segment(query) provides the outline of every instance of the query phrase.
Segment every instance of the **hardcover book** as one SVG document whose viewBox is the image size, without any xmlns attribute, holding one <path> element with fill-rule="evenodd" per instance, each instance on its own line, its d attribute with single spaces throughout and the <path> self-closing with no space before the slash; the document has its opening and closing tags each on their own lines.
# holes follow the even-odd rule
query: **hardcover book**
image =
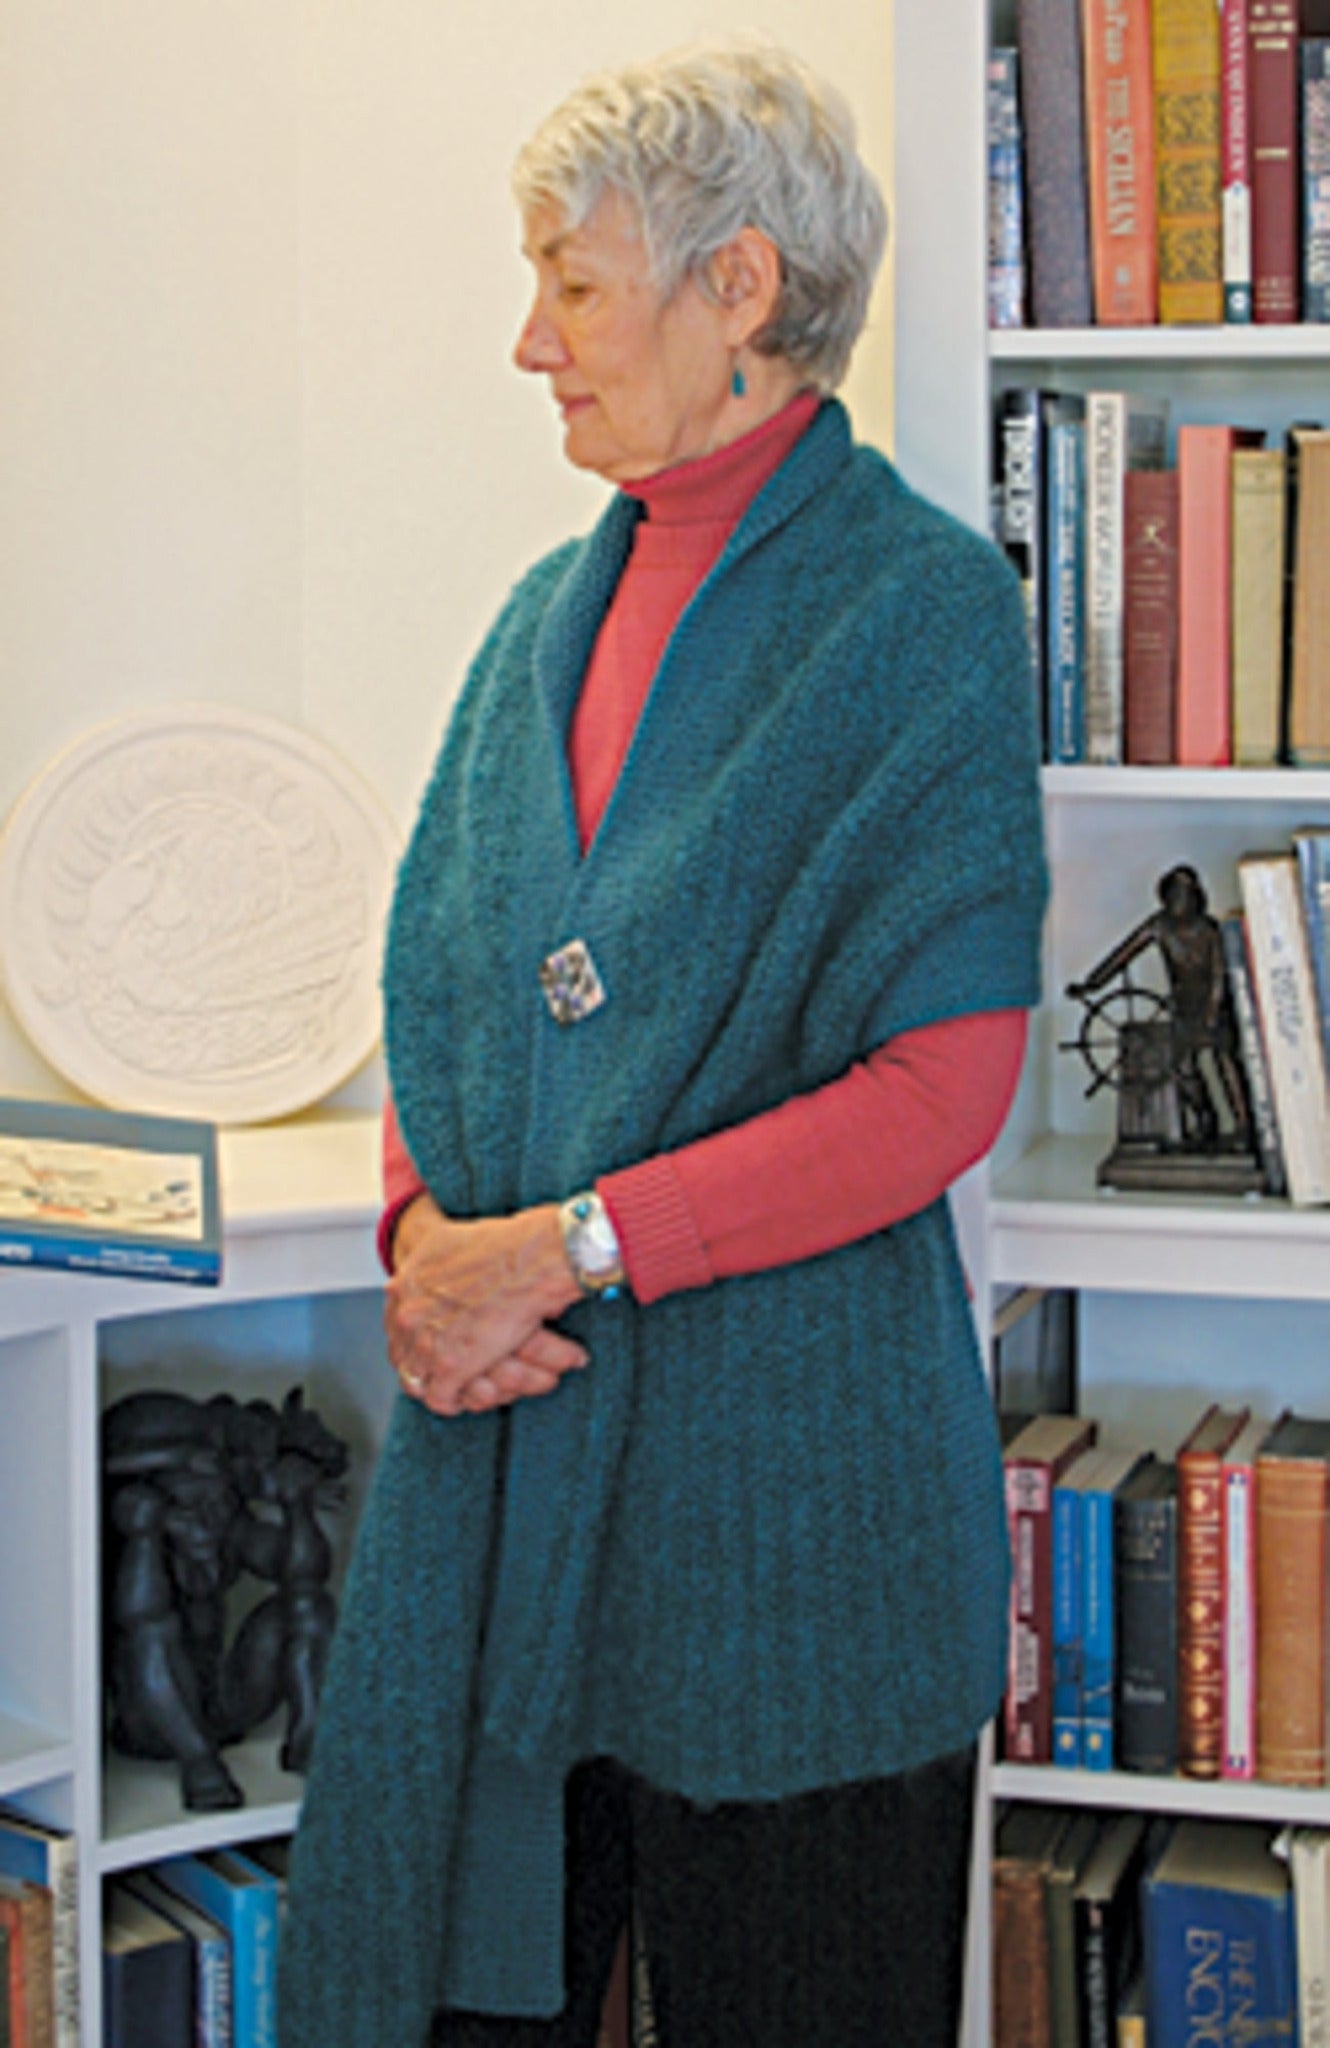
<svg viewBox="0 0 1330 2048">
<path fill-rule="evenodd" d="M 1159 318 L 1164 324 L 1221 322 L 1223 315 L 1223 282 L 1220 181 L 1220 65 L 1219 18 L 1215 0 L 1152 0 L 1152 27 L 1159 255 Z"/>
<path fill-rule="evenodd" d="M 1094 316 L 1097 325 L 1152 324 L 1157 314 L 1157 241 L 1149 0 L 1081 0 Z"/>
<path fill-rule="evenodd" d="M 277 1929 L 277 1886 L 274 1878 L 238 1850 L 217 1850 L 207 1853 L 178 1855 L 152 1866 L 152 1873 L 164 1886 L 219 1923 L 229 1936 L 232 1956 L 232 2001 L 234 2048 L 276 2048 L 274 1996 Z"/>
<path fill-rule="evenodd" d="M 10 1097 L 0 1099 L 0 1262 L 11 1268 L 41 1266 L 124 1277 L 216 1286 L 222 1272 L 215 1127 L 208 1123 Z"/>
<path fill-rule="evenodd" d="M 1163 2044 L 1196 2040 L 1195 2015 L 1204 2009 L 1212 2041 L 1291 2042 L 1296 2038 L 1296 1998 L 1292 1900 L 1287 1869 L 1272 1851 L 1270 1830 L 1245 1822 L 1179 1821 L 1160 1857 L 1143 1881 L 1142 1913 L 1148 1994 L 1147 2040 Z"/>
<path fill-rule="evenodd" d="M 1179 1694 L 1179 1767 L 1189 1777 L 1214 1778 L 1220 1776 L 1222 1747 L 1224 1609 L 1223 1458 L 1250 1418 L 1247 1408 L 1230 1410 L 1211 1404 L 1177 1450 L 1176 1463 L 1178 1476 Z"/>
<path fill-rule="evenodd" d="M 1326 1071 L 1330 1075 L 1330 829 L 1310 826 L 1296 829 L 1291 840 L 1297 864 L 1305 931 L 1312 974 L 1317 1016 Z"/>
<path fill-rule="evenodd" d="M 1220 1774 L 1224 1779 L 1245 1780 L 1255 1777 L 1256 1741 L 1256 1454 L 1272 1427 L 1268 1419 L 1251 1418 L 1224 1454 L 1221 1493 L 1224 1555 L 1223 1634 L 1221 1653 L 1222 1699 L 1222 1741 Z"/>
<path fill-rule="evenodd" d="M 1031 313 L 1036 327 L 1080 327 L 1092 324 L 1092 307 L 1080 0 L 1017 0 L 1017 47 L 1019 51 L 1025 154 L 1028 259 Z"/>
<path fill-rule="evenodd" d="M 1297 1993 L 1299 2048 L 1330 2048 L 1330 1829 L 1301 1826 L 1285 1829 L 1273 1847 L 1288 1860 L 1293 1890 L 1295 1965 Z"/>
<path fill-rule="evenodd" d="M 988 325 L 996 329 L 1024 326 L 1025 272 L 1023 183 L 1022 178 L 1023 146 L 1020 118 L 1017 50 L 1013 46 L 993 49 L 987 67 L 988 222 Z"/>
<path fill-rule="evenodd" d="M 1185 767 L 1230 766 L 1233 760 L 1231 638 L 1232 590 L 1232 458 L 1235 448 L 1260 444 L 1261 429 L 1191 423 L 1178 427 L 1177 444 L 1179 488 L 1179 566 L 1176 760 Z"/>
<path fill-rule="evenodd" d="M 76 1840 L 70 1831 L 53 1829 L 7 1809 L 0 1809 L 0 1873 L 44 1888 L 51 1898 L 51 1953 L 54 2005 L 54 2048 L 79 2048 L 80 2036 L 78 1877 Z"/>
<path fill-rule="evenodd" d="M 1238 868 L 1252 974 L 1281 1140 L 1290 1200 L 1297 1206 L 1313 1206 L 1330 1200 L 1330 1113 L 1310 954 L 1302 909 L 1296 857 L 1292 852 L 1244 856 Z"/>
<path fill-rule="evenodd" d="M 1250 65 L 1248 29 L 1248 0 L 1220 0 L 1221 34 L 1221 188 L 1223 315 L 1228 324 L 1246 324 L 1252 321 L 1252 283 Z"/>
<path fill-rule="evenodd" d="M 1232 540 L 1231 675 L 1234 762 L 1240 766 L 1275 766 L 1280 758 L 1282 726 L 1285 487 L 1285 458 L 1282 448 L 1237 447 L 1232 454 Z"/>
<path fill-rule="evenodd" d="M 1076 1456 L 1093 1445 L 1097 1425 L 1082 1417 L 1057 1415 L 1034 1418 L 1003 1451 L 1005 1496 L 1013 1566 L 1010 1600 L 1008 1682 L 1002 1715 L 1007 1760 L 1046 1764 L 1052 1761 L 1052 1495 L 1056 1480 Z"/>
<path fill-rule="evenodd" d="M 232 2048 L 231 1948 L 229 1939 L 219 1922 L 190 1905 L 181 1895 L 171 1892 L 147 1871 L 127 1873 L 123 1881 L 127 1889 L 186 1934 L 191 1945 L 194 2020 L 192 2040 L 196 2048 Z"/>
<path fill-rule="evenodd" d="M 1074 1888 L 1078 1949 L 1080 2039 L 1086 2048 L 1112 2048 L 1117 2005 L 1138 1961 L 1136 1894 L 1147 1846 L 1146 1821 L 1139 1814 L 1117 1813 L 1108 1818 Z"/>
<path fill-rule="evenodd" d="M 1330 557 L 1330 429 L 1293 428 L 1297 448 L 1297 517 L 1295 538 L 1289 720 L 1292 759 L 1300 765 L 1330 765 L 1330 581 L 1325 566 Z"/>
<path fill-rule="evenodd" d="M 1057 1842 L 1067 1827 L 1067 1814 L 1056 1807 L 1014 1805 L 1000 1818 L 995 1839 L 992 1886 L 993 1976 L 993 2048 L 1052 2048 L 1053 2032 L 1049 1930 L 1046 1893 L 1048 1875 Z"/>
<path fill-rule="evenodd" d="M 103 1981 L 103 2035 L 105 2048 L 184 2048 L 193 2035 L 193 1998 L 190 1943 L 183 1930 L 147 1904 L 124 1884 L 113 1880 L 104 1887 L 102 1941 Z"/>
<path fill-rule="evenodd" d="M 1073 764 L 1085 758 L 1084 692 L 1085 634 L 1085 427 L 1077 413 L 1061 407 L 1048 425 L 1045 524 L 1047 550 L 1044 679 L 1046 698 L 1047 759 L 1055 763 Z"/>
<path fill-rule="evenodd" d="M 1305 322 L 1330 322 L 1330 39 L 1307 36 L 1299 44 L 1302 211 L 1302 317 Z"/>
<path fill-rule="evenodd" d="M 1167 765 L 1173 761 L 1175 749 L 1178 569 L 1178 481 L 1175 469 L 1128 469 L 1123 480 L 1123 644 L 1124 758 L 1132 765 Z"/>
<path fill-rule="evenodd" d="M 1326 1777 L 1327 1515 L 1330 1510 L 1330 1421 L 1288 1414 L 1276 1425 L 1256 1455 L 1257 1544 L 1257 1775 L 1280 1783 L 1321 1786 Z"/>
<path fill-rule="evenodd" d="M 1177 1761 L 1177 1474 L 1174 1466 L 1151 1455 L 1124 1484 L 1117 1495 L 1115 1530 L 1120 1631 L 1116 1740 L 1119 1766 L 1124 1769 L 1150 1773 L 1171 1773 Z"/>
<path fill-rule="evenodd" d="M 1076 1768 L 1083 1764 L 1083 1601 L 1081 1484 L 1098 1453 L 1088 1453 L 1074 1460 L 1054 1484 L 1051 1529 L 1052 1556 L 1051 1575 L 1052 1706 L 1052 1761 L 1059 1767 Z"/>
<path fill-rule="evenodd" d="M 1085 1768 L 1101 1773 L 1114 1769 L 1116 1761 L 1115 1721 L 1118 1669 L 1118 1628 L 1115 1545 L 1116 1498 L 1143 1460 L 1139 1452 L 1116 1449 L 1090 1455 L 1084 1462 L 1091 1466 L 1080 1493 L 1082 1597 L 1081 1601 L 1082 1755 Z"/>
<path fill-rule="evenodd" d="M 995 537 L 1019 576 L 1025 604 L 1031 656 L 1032 687 L 1039 710 L 1046 754 L 1049 741 L 1048 725 L 1049 551 L 1047 530 L 1048 514 L 1049 439 L 1054 422 L 1081 417 L 1084 401 L 1075 395 L 1033 386 L 1016 386 L 999 393 L 995 402 L 994 487 L 997 516 Z"/>
<path fill-rule="evenodd" d="M 1168 400 L 1113 390 L 1091 390 L 1086 397 L 1086 602 L 1085 753 L 1089 762 L 1116 766 L 1124 757 L 1124 484 L 1130 470 L 1161 470 L 1166 462 L 1169 407 Z"/>
<path fill-rule="evenodd" d="M 1251 971 L 1245 922 L 1241 909 L 1231 910 L 1220 919 L 1226 973 L 1238 1034 L 1240 1053 L 1255 1141 L 1262 1166 L 1265 1192 L 1276 1197 L 1287 1194 L 1287 1181 L 1267 1055 Z"/>
<path fill-rule="evenodd" d="M 1249 0 L 1250 101 L 1252 156 L 1252 244 L 1253 316 L 1257 323 L 1295 322 L 1299 309 L 1299 250 L 1300 178 L 1298 131 L 1298 0 Z"/>
</svg>

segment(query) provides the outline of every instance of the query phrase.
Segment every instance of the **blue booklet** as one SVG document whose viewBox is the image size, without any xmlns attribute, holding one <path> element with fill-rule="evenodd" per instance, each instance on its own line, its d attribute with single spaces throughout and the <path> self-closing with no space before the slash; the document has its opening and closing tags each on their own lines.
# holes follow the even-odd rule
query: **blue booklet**
<svg viewBox="0 0 1330 2048">
<path fill-rule="evenodd" d="M 28 1099 L 0 1098 L 0 1267 L 40 1266 L 142 1279 L 217 1285 L 222 1271 L 216 1132 L 212 1123 Z"/>
<path fill-rule="evenodd" d="M 161 1884 L 222 1925 L 231 1943 L 231 2005 L 234 2048 L 276 2048 L 275 1980 L 278 1921 L 278 1887 L 275 1877 L 237 1849 L 218 1849 L 210 1852 L 175 1856 L 152 1866 L 152 1874 Z"/>
</svg>

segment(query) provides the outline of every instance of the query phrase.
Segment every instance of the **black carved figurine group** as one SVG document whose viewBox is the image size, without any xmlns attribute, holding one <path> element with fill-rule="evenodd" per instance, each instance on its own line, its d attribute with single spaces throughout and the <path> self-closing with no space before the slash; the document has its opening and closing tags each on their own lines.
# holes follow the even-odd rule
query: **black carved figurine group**
<svg viewBox="0 0 1330 2048">
<path fill-rule="evenodd" d="M 1106 1086 L 1117 1094 L 1117 1139 L 1098 1171 L 1105 1186 L 1199 1192 L 1245 1193 L 1261 1189 L 1264 1177 L 1256 1155 L 1245 1073 L 1241 1064 L 1221 928 L 1209 911 L 1205 888 L 1194 867 L 1180 863 L 1161 875 L 1156 886 L 1158 905 L 1065 992 L 1084 1006 L 1079 1033 L 1067 1048 L 1079 1051 L 1090 1073 L 1087 1096 Z M 1163 988 L 1144 985 L 1133 977 L 1133 966 L 1142 958 L 1153 958 L 1161 971 Z"/>
<path fill-rule="evenodd" d="M 286 1718 L 280 1758 L 283 1768 L 300 1773 L 307 1766 L 336 1609 L 331 1590 L 332 1550 L 319 1516 L 342 1505 L 349 1452 L 295 1388 L 280 1408 L 263 1399 L 242 1403 L 225 1394 L 203 1402 L 167 1390 L 132 1393 L 108 1408 L 102 1421 L 106 1534 L 106 1660 L 110 1742 L 127 1755 L 178 1762 L 185 1807 L 208 1812 L 242 1805 L 244 1796 L 221 1753 L 281 1710 Z"/>
</svg>

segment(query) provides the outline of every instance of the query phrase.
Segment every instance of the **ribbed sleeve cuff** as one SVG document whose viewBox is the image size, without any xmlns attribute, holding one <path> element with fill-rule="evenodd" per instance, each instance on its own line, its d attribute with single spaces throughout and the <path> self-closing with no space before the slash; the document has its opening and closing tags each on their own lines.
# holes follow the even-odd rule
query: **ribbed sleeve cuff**
<svg viewBox="0 0 1330 2048">
<path fill-rule="evenodd" d="M 668 1294 L 709 1285 L 716 1278 L 687 1198 L 669 1155 L 663 1155 L 597 1180 L 597 1191 L 604 1202 L 617 1235 L 632 1293 L 639 1302 L 646 1305 Z"/>
</svg>

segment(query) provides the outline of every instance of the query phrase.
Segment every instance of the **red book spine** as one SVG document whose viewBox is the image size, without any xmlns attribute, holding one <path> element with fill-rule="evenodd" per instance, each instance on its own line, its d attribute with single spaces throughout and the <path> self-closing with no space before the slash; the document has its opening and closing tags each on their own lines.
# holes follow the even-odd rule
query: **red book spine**
<svg viewBox="0 0 1330 2048">
<path fill-rule="evenodd" d="M 1157 255 L 1149 0 L 1082 0 L 1082 30 L 1094 313 L 1097 324 L 1152 324 L 1157 316 Z"/>
<path fill-rule="evenodd" d="M 1249 0 L 1249 42 L 1251 99 L 1253 315 L 1258 323 L 1294 322 L 1298 317 L 1299 287 L 1298 32 L 1298 0 Z"/>
<path fill-rule="evenodd" d="M 1220 1776 L 1222 1748 L 1224 1587 L 1223 1475 L 1219 1455 L 1181 1451 L 1178 1457 L 1179 1507 L 1179 1766 L 1186 1776 L 1209 1778 Z"/>
<path fill-rule="evenodd" d="M 1178 480 L 1175 470 L 1128 470 L 1124 473 L 1123 666 L 1124 696 L 1124 759 L 1131 765 L 1167 765 L 1175 759 L 1178 539 Z"/>
</svg>

